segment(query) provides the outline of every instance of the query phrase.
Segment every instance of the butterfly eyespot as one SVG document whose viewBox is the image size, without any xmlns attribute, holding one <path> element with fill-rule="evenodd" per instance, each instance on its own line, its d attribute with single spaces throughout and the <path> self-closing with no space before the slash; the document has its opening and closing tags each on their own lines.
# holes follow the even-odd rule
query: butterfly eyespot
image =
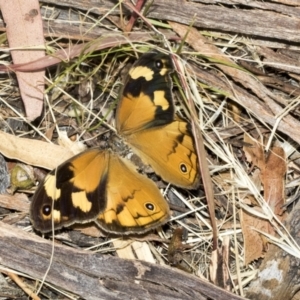
<svg viewBox="0 0 300 300">
<path fill-rule="evenodd" d="M 180 165 L 180 169 L 182 173 L 186 174 L 188 170 L 186 164 L 182 163 Z"/>
<path fill-rule="evenodd" d="M 152 203 L 146 203 L 145 206 L 146 209 L 150 211 L 154 211 L 155 207 Z"/>
<path fill-rule="evenodd" d="M 162 60 L 157 60 L 155 63 L 156 68 L 161 69 L 163 68 L 163 64 Z"/>
<path fill-rule="evenodd" d="M 51 213 L 51 206 L 49 205 L 44 205 L 42 209 L 42 212 L 44 216 L 49 216 Z"/>
</svg>

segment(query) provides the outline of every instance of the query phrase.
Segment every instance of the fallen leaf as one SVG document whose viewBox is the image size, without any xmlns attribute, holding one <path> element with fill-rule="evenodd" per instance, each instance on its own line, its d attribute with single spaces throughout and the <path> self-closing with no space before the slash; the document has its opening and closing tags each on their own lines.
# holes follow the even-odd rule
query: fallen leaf
<svg viewBox="0 0 300 300">
<path fill-rule="evenodd" d="M 248 145 L 253 145 L 251 146 L 244 146 L 243 148 L 247 160 L 260 169 L 260 179 L 264 188 L 264 198 L 271 208 L 275 215 L 282 215 L 283 212 L 282 207 L 285 203 L 284 192 L 284 176 L 286 172 L 287 168 L 284 150 L 280 147 L 272 147 L 268 154 L 264 154 L 263 145 L 259 143 L 254 139 L 247 134 L 244 134 L 244 142 Z"/>
<path fill-rule="evenodd" d="M 244 240 L 244 262 L 246 266 L 251 262 L 262 257 L 263 257 L 264 253 L 266 249 L 266 241 L 262 238 L 261 234 L 252 229 L 255 228 L 263 232 L 267 232 L 269 223 L 268 221 L 261 219 L 255 216 L 244 210 L 240 210 L 240 216 L 241 224 Z M 252 209 L 259 210 L 257 206 Z"/>
<path fill-rule="evenodd" d="M 259 177 L 264 189 L 264 198 L 275 215 L 281 216 L 283 212 L 282 207 L 285 203 L 284 192 L 284 176 L 287 169 L 284 150 L 280 147 L 272 147 L 268 154 L 264 154 L 263 145 L 251 137 L 247 134 L 244 134 L 244 143 L 252 146 L 244 146 L 244 150 L 247 160 L 260 169 L 259 173 Z M 250 229 L 253 227 L 257 229 L 268 233 L 274 235 L 274 230 L 269 222 L 258 217 L 250 214 L 244 210 L 241 210 L 240 213 L 242 230 L 244 238 L 245 258 L 245 262 L 246 266 L 250 262 L 261 257 L 266 247 L 266 242 L 262 236 L 254 230 Z M 256 175 L 256 185 L 260 190 L 260 184 Z M 258 210 L 259 208 L 254 206 L 253 209 Z M 254 200 L 251 205 L 255 205 Z"/>
<path fill-rule="evenodd" d="M 283 212 L 282 206 L 285 204 L 284 191 L 284 176 L 287 169 L 284 150 L 280 147 L 272 147 L 269 155 L 266 160 L 265 167 L 262 171 L 261 176 L 264 187 L 264 198 L 268 203 L 274 213 L 281 216 Z"/>
<path fill-rule="evenodd" d="M 14 159 L 27 164 L 40 167 L 51 170 L 56 167 L 63 162 L 76 154 L 69 149 L 58 145 L 57 145 L 37 140 L 22 138 L 0 131 L 0 153 L 9 158 Z"/>
<path fill-rule="evenodd" d="M 243 147 L 243 148 L 247 161 L 255 166 L 256 166 L 261 169 L 263 169 L 265 164 L 263 145 L 249 135 L 245 133 L 244 136 L 244 143 L 247 145 Z M 252 146 L 247 146 L 250 145 Z"/>
<path fill-rule="evenodd" d="M 0 0 L 1 12 L 5 22 L 8 41 L 14 63 L 26 63 L 41 58 L 45 56 L 44 45 L 44 39 L 42 19 L 39 6 L 39 1 L 37 0 L 18 1 L 14 0 Z M 44 80 L 45 70 L 38 70 L 40 71 L 24 72 L 16 72 L 21 95 L 25 108 L 27 118 L 32 121 L 41 115 L 43 106 L 44 90 Z"/>
<path fill-rule="evenodd" d="M 6 65 L 0 65 L 0 71 L 12 71 L 27 72 L 44 69 L 44 68 L 52 66 L 62 62 L 63 61 L 68 61 L 80 55 L 90 53 L 98 50 L 107 49 L 125 44 L 144 41 L 145 42 L 153 40 L 153 36 L 144 32 L 132 32 L 130 37 L 126 37 L 122 34 L 118 33 L 104 35 L 100 38 L 94 41 L 88 43 L 84 43 L 75 45 L 71 45 L 67 48 L 61 49 L 50 55 L 45 56 L 41 58 L 32 60 L 32 61 L 25 63 Z M 0 0 L 1 2 L 6 0 Z"/>
</svg>

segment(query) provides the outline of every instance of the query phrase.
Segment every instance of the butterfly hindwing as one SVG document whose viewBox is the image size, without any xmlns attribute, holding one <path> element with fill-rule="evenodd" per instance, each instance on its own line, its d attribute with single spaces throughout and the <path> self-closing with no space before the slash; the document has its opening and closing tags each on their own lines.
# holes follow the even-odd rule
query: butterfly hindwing
<svg viewBox="0 0 300 300">
<path fill-rule="evenodd" d="M 132 233 L 141 233 L 165 223 L 169 217 L 169 209 L 168 204 L 152 181 L 146 177 L 136 172 L 134 166 L 126 160 L 112 153 L 110 159 L 108 181 L 106 189 L 107 199 L 106 201 L 107 205 L 104 211 L 98 215 L 97 221 L 98 225 L 106 231 L 110 232 L 127 234 Z"/>
<path fill-rule="evenodd" d="M 128 138 L 128 142 L 132 147 L 135 152 L 139 155 L 144 162 L 150 164 L 154 171 L 166 181 L 184 188 L 195 189 L 199 184 L 199 175 L 197 167 L 197 157 L 194 146 L 194 142 L 187 123 L 183 121 L 177 120 L 169 124 L 159 127 L 154 128 L 133 134 Z"/>
</svg>

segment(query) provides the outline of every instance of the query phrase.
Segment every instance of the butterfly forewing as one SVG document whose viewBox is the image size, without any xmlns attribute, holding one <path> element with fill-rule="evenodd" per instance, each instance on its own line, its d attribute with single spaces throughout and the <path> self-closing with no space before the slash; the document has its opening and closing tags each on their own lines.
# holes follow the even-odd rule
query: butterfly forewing
<svg viewBox="0 0 300 300">
<path fill-rule="evenodd" d="M 123 136 L 129 135 L 137 131 L 146 129 L 155 126 L 166 124 L 173 120 L 174 109 L 170 87 L 171 83 L 169 73 L 173 71 L 172 64 L 169 56 L 155 52 L 150 52 L 143 55 L 130 70 L 121 95 L 116 114 L 116 123 L 117 131 Z"/>
<path fill-rule="evenodd" d="M 42 232 L 47 232 L 52 230 L 52 220 L 53 218 L 54 230 L 77 222 L 82 223 L 88 222 L 95 219 L 99 212 L 105 208 L 106 204 L 106 189 L 107 179 L 108 153 L 95 149 L 91 149 L 80 154 L 72 158 L 61 165 L 48 174 L 43 184 L 40 185 L 33 198 L 30 211 L 30 216 L 33 224 L 36 229 Z"/>
</svg>

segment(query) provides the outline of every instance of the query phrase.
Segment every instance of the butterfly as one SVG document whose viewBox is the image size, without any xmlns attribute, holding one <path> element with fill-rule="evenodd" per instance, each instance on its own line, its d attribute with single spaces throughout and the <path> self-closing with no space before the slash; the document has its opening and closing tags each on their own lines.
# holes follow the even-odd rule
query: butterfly
<svg viewBox="0 0 300 300">
<path fill-rule="evenodd" d="M 43 232 L 50 232 L 52 228 L 57 229 L 68 226 L 74 223 L 85 223 L 93 221 L 107 233 L 122 234 L 143 233 L 164 223 L 169 219 L 169 208 L 168 204 L 154 183 L 145 176 L 137 172 L 135 166 L 129 161 L 109 149 L 102 150 L 92 148 L 77 155 L 68 160 L 49 173 L 37 189 L 33 197 L 30 209 L 30 216 L 34 229 Z M 156 173 L 166 181 L 183 188 L 194 189 L 199 185 L 199 177 L 194 142 L 187 122 L 175 117 L 175 108 L 172 96 L 170 74 L 173 70 L 172 60 L 168 55 L 155 51 L 144 53 L 131 68 L 127 76 L 116 110 L 115 120 L 117 133 L 145 163 L 150 165 Z"/>
</svg>

